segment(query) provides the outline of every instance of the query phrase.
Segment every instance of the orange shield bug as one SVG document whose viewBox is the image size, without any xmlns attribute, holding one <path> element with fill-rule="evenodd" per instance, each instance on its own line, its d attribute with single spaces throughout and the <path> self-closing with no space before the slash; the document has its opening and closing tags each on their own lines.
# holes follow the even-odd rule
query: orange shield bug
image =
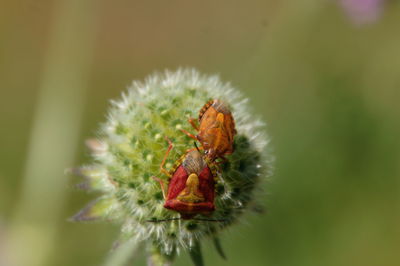
<svg viewBox="0 0 400 266">
<path fill-rule="evenodd" d="M 165 162 L 168 155 L 173 146 L 170 140 L 168 138 L 169 146 L 164 158 L 160 166 L 161 171 L 170 177 L 167 193 L 165 194 L 164 184 L 160 179 L 153 177 L 155 179 L 160 182 L 165 200 L 164 207 L 180 213 L 182 219 L 190 219 L 199 214 L 210 214 L 215 210 L 214 201 L 216 172 L 213 163 L 208 162 L 208 159 L 200 153 L 197 149 L 189 151 L 178 160 L 175 165 L 177 165 L 171 171 L 167 171 L 164 167 Z M 217 220 L 212 220 L 202 219 L 209 221 L 215 221 Z"/>
<path fill-rule="evenodd" d="M 235 125 L 233 117 L 229 108 L 225 103 L 217 99 L 213 99 L 206 103 L 199 112 L 199 127 L 194 123 L 194 119 L 189 119 L 189 122 L 199 133 L 195 136 L 184 130 L 181 130 L 190 137 L 200 142 L 208 157 L 213 161 L 217 158 L 225 159 L 224 155 L 227 155 L 233 153 L 233 140 L 236 133 Z"/>
</svg>

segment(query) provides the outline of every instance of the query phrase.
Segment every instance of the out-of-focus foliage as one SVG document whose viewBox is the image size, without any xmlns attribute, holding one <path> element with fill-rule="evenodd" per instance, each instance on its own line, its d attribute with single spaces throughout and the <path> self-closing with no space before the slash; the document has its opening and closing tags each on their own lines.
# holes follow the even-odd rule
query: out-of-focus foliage
<svg viewBox="0 0 400 266">
<path fill-rule="evenodd" d="M 355 265 L 397 265 L 400 242 L 399 218 L 400 214 L 400 158 L 399 125 L 400 49 L 399 21 L 400 7 L 398 1 L 386 1 L 379 17 L 374 23 L 354 24 L 338 1 L 301 0 L 297 1 L 125 1 L 80 1 L 73 8 L 86 10 L 80 19 L 59 17 L 58 9 L 68 1 L 2 1 L 0 12 L 0 219 L 1 230 L 0 247 L 10 256 L 34 256 L 37 247 L 33 244 L 29 253 L 13 239 L 15 228 L 41 242 L 42 237 L 31 217 L 52 213 L 52 229 L 48 244 L 51 250 L 42 260 L 47 265 L 100 265 L 109 251 L 111 242 L 118 234 L 118 227 L 108 224 L 76 224 L 65 221 L 92 197 L 70 189 L 76 180 L 62 174 L 64 168 L 88 162 L 87 150 L 75 148 L 76 162 L 61 167 L 53 180 L 69 180 L 57 210 L 47 209 L 53 198 L 46 198 L 54 187 L 48 183 L 49 177 L 37 179 L 33 184 L 41 191 L 41 203 L 21 216 L 18 212 L 26 183 L 27 155 L 35 144 L 31 142 L 41 101 L 40 94 L 46 74 L 51 72 L 44 66 L 81 66 L 86 59 L 90 71 L 84 72 L 86 82 L 79 90 L 84 101 L 84 109 L 74 127 L 81 125 L 78 143 L 70 143 L 70 147 L 82 147 L 84 140 L 93 135 L 98 123 L 103 121 L 109 98 L 116 98 L 133 79 L 141 79 L 153 71 L 182 66 L 193 66 L 205 73 L 220 73 L 223 80 L 229 80 L 249 97 L 254 108 L 267 121 L 276 159 L 274 179 L 265 188 L 266 213 L 260 218 L 255 216 L 225 235 L 222 242 L 229 261 L 222 261 L 212 248 L 204 248 L 206 265 L 280 265 L 284 266 Z M 66 93 L 52 93 L 58 98 L 48 102 L 60 102 L 76 81 L 67 79 L 61 84 Z M 46 146 L 45 140 L 43 151 L 62 156 L 65 150 L 56 146 Z M 83 29 L 89 26 L 93 37 L 83 41 Z M 177 260 L 177 265 L 188 265 L 190 258 L 184 257 Z M 56 45 L 58 35 L 71 37 Z M 145 258 L 137 256 L 137 265 L 145 265 Z M 68 75 L 69 71 L 59 67 L 56 73 Z M 93 54 L 87 58 L 79 55 L 88 50 Z M 65 146 L 64 139 L 56 135 L 61 146 Z M 77 111 L 72 101 L 69 112 Z M 61 57 L 63 49 L 68 49 L 67 56 Z M 65 20 L 67 24 L 57 24 L 58 19 Z M 46 161 L 41 172 L 46 173 Z M 67 23 L 78 23 L 73 28 Z M 54 125 L 44 123 L 43 128 Z M 65 41 L 71 44 L 63 48 Z"/>
</svg>

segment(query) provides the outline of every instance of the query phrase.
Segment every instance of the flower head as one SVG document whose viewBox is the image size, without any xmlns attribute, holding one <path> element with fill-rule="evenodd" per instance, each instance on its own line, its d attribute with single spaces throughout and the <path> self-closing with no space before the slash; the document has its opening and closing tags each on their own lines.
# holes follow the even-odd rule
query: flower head
<svg viewBox="0 0 400 266">
<path fill-rule="evenodd" d="M 243 213 L 253 208 L 257 199 L 256 194 L 260 187 L 259 182 L 268 175 L 270 158 L 265 152 L 267 140 L 263 130 L 263 123 L 250 114 L 247 100 L 228 84 L 222 83 L 217 76 L 204 76 L 192 69 L 182 69 L 175 72 L 166 72 L 150 76 L 143 83 L 135 81 L 120 100 L 113 101 L 107 117 L 107 121 L 103 124 L 97 138 L 86 142 L 92 151 L 93 163 L 76 170 L 86 181 L 78 186 L 93 191 L 98 191 L 103 194 L 73 217 L 77 221 L 100 220 L 113 221 L 122 224 L 121 239 L 146 244 L 153 264 L 162 265 L 172 260 L 175 254 L 186 249 L 193 253 L 197 252 L 200 240 L 205 237 L 214 237 L 220 250 L 217 238 L 221 230 L 237 222 Z M 168 147 L 167 137 L 174 145 L 166 160 L 164 168 L 172 169 L 176 161 L 190 149 L 195 147 L 192 140 L 180 130 L 194 131 L 187 119 L 198 116 L 200 110 L 209 99 L 219 99 L 229 105 L 236 123 L 237 134 L 234 140 L 234 152 L 227 156 L 228 161 L 218 165 L 216 173 L 215 196 L 215 211 L 209 216 L 198 216 L 219 222 L 211 222 L 190 219 L 171 220 L 180 218 L 180 213 L 164 208 L 164 197 L 159 183 L 154 180 L 154 176 L 168 184 L 168 177 L 159 170 Z M 169 220 L 164 222 L 152 222 L 150 221 Z"/>
<path fill-rule="evenodd" d="M 374 22 L 378 19 L 381 14 L 384 2 L 384 0 L 340 0 L 343 8 L 354 23 L 359 24 L 365 24 L 369 23 Z"/>
</svg>

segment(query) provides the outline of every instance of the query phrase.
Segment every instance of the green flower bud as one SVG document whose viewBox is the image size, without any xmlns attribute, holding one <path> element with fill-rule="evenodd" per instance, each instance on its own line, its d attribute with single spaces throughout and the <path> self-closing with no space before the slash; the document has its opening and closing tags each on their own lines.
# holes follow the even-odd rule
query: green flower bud
<svg viewBox="0 0 400 266">
<path fill-rule="evenodd" d="M 255 208 L 261 181 L 269 174 L 271 157 L 265 152 L 267 140 L 262 123 L 250 113 L 247 101 L 242 95 L 228 84 L 222 83 L 217 76 L 202 76 L 193 68 L 151 75 L 142 83 L 135 81 L 120 100 L 113 101 L 105 123 L 102 127 L 96 140 L 88 140 L 87 144 L 92 151 L 93 163 L 76 171 L 86 180 L 79 187 L 89 190 L 102 192 L 102 196 L 91 203 L 71 219 L 79 221 L 97 220 L 112 221 L 122 224 L 121 239 L 133 241 L 138 244 L 146 243 L 150 265 L 168 265 L 181 250 L 189 250 L 195 263 L 201 263 L 200 241 L 207 236 L 214 239 L 219 253 L 223 255 L 218 238 L 219 233 L 225 228 L 237 222 L 244 212 Z M 215 210 L 211 216 L 203 217 L 212 220 L 221 220 L 217 222 L 179 219 L 162 222 L 149 222 L 180 217 L 179 213 L 163 208 L 164 200 L 160 184 L 151 177 L 156 176 L 168 185 L 168 177 L 159 170 L 168 146 L 165 136 L 172 141 L 173 147 L 164 166 L 170 170 L 176 161 L 189 149 L 194 148 L 194 141 L 184 134 L 181 129 L 197 134 L 188 121 L 192 117 L 196 118 L 200 109 L 209 99 L 219 99 L 230 106 L 236 124 L 237 134 L 234 139 L 234 152 L 226 157 L 229 161 L 218 166 L 215 202 Z"/>
</svg>

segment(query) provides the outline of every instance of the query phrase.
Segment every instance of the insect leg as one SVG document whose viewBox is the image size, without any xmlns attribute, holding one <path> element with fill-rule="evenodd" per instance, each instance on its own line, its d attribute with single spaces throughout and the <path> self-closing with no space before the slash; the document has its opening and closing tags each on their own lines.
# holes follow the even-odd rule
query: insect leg
<svg viewBox="0 0 400 266">
<path fill-rule="evenodd" d="M 170 174 L 164 167 L 166 160 L 170 152 L 173 147 L 173 145 L 171 141 L 168 137 L 166 137 L 164 138 L 168 141 L 169 145 L 167 150 L 165 154 L 162 162 L 160 166 L 160 168 L 161 172 L 162 172 L 168 176 L 170 176 Z"/>
<path fill-rule="evenodd" d="M 164 184 L 163 180 L 162 180 L 159 178 L 155 176 L 152 176 L 152 178 L 160 184 L 164 200 L 165 198 L 166 200 L 166 196 Z"/>
<path fill-rule="evenodd" d="M 199 131 L 199 129 L 197 125 L 195 124 L 195 120 L 197 120 L 193 118 L 189 118 L 188 121 L 196 131 Z"/>
<path fill-rule="evenodd" d="M 180 129 L 181 131 L 189 137 L 197 141 L 198 140 L 196 136 L 187 131 L 183 129 Z"/>
<path fill-rule="evenodd" d="M 192 151 L 196 150 L 200 152 L 200 150 L 204 150 L 204 148 L 202 147 L 198 147 L 196 144 L 196 142 L 194 142 L 195 148 L 193 148 L 186 150 L 186 153 L 188 153 Z"/>
<path fill-rule="evenodd" d="M 219 165 L 225 163 L 229 161 L 227 158 L 222 155 L 219 155 L 219 159 L 222 159 L 219 161 L 214 163 L 217 165 Z"/>
</svg>

